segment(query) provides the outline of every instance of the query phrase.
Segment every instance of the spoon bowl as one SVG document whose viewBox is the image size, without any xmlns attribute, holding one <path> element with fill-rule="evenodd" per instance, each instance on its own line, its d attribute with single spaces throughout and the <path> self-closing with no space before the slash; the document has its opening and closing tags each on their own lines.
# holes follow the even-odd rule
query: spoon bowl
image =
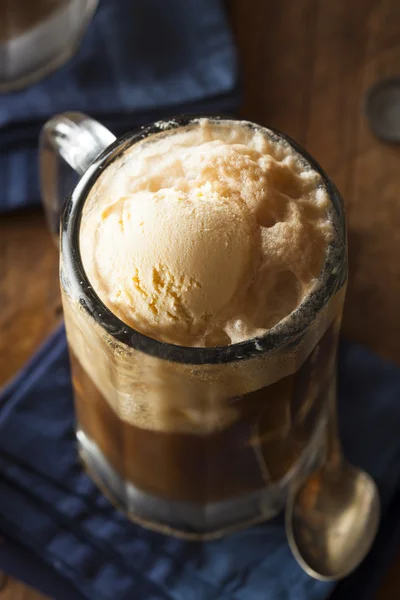
<svg viewBox="0 0 400 600">
<path fill-rule="evenodd" d="M 378 492 L 375 483 L 367 473 L 342 460 L 339 467 L 328 463 L 310 474 L 291 494 L 288 500 L 286 511 L 286 527 L 289 544 L 295 557 L 304 570 L 314 578 L 326 581 L 341 579 L 354 570 L 363 559 L 371 547 L 377 531 L 380 517 L 380 505 Z"/>
</svg>

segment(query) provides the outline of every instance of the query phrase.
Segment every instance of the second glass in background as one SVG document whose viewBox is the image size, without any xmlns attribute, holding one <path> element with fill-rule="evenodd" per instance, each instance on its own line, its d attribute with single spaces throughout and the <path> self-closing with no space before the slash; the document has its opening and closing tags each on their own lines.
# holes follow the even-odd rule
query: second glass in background
<svg viewBox="0 0 400 600">
<path fill-rule="evenodd" d="M 98 0 L 1 0 L 0 5 L 0 93 L 14 90 L 33 83 L 59 67 L 72 56 L 96 8 Z"/>
</svg>

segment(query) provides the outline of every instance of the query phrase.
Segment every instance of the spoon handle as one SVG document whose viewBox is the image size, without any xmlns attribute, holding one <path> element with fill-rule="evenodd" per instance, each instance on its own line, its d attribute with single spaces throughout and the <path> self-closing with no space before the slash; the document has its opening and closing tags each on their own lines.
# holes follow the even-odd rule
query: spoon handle
<svg viewBox="0 0 400 600">
<path fill-rule="evenodd" d="M 328 408 L 327 415 L 328 419 L 326 427 L 327 453 L 325 464 L 325 468 L 332 470 L 338 470 L 343 460 L 343 456 L 342 451 L 338 427 L 337 407 L 336 396 L 336 378 L 332 385 L 328 400 Z"/>
</svg>

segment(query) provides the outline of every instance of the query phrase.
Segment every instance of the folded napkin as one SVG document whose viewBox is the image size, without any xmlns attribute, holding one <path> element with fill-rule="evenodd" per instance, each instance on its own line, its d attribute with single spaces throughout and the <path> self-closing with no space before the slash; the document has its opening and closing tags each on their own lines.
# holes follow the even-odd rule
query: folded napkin
<svg viewBox="0 0 400 600">
<path fill-rule="evenodd" d="M 236 54 L 231 35 L 221 3 L 217 0 L 101 0 L 93 20 L 75 57 L 56 72 L 42 81 L 19 92 L 0 95 L 0 212 L 40 202 L 37 168 L 37 137 L 43 123 L 53 114 L 64 111 L 79 110 L 99 119 L 117 135 L 129 130 L 142 123 L 170 116 L 175 113 L 218 112 L 234 112 L 238 104 Z"/>
<path fill-rule="evenodd" d="M 54 599 L 127 600 L 256 600 L 323 600 L 334 590 L 334 584 L 315 581 L 303 572 L 293 558 L 286 542 L 282 517 L 215 541 L 204 543 L 187 542 L 148 531 L 130 522 L 105 499 L 79 466 L 75 445 L 72 395 L 64 330 L 60 328 L 0 396 L 0 529 L 7 538 L 0 547 L 0 567 L 51 595 Z M 337 587 L 338 598 L 371 598 L 400 536 L 400 401 L 400 370 L 359 347 L 342 343 L 340 351 L 339 387 L 339 418 L 345 453 L 350 460 L 368 470 L 378 481 L 383 503 L 383 518 L 381 530 L 372 552 L 360 568 Z"/>
</svg>

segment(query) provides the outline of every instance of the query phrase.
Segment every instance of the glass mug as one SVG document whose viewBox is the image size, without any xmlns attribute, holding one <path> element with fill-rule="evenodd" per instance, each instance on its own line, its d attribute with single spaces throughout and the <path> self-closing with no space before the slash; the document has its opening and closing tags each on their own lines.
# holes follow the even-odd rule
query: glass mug
<svg viewBox="0 0 400 600">
<path fill-rule="evenodd" d="M 32 83 L 59 67 L 71 57 L 92 16 L 99 0 L 0 0 L 0 92 L 7 92 Z"/>
<path fill-rule="evenodd" d="M 89 474 L 111 500 L 136 522 L 161 531 L 195 539 L 215 537 L 244 526 L 274 517 L 284 506 L 289 487 L 297 478 L 305 475 L 324 455 L 328 415 L 336 403 L 336 353 L 347 278 L 346 230 L 343 204 L 339 193 L 314 160 L 288 138 L 271 130 L 263 130 L 271 137 L 283 137 L 321 176 L 331 201 L 330 213 L 335 234 L 327 247 L 325 264 L 317 285 L 290 316 L 260 337 L 227 346 L 202 348 L 179 346 L 154 340 L 127 326 L 102 303 L 88 281 L 80 258 L 79 241 L 80 218 L 86 198 L 101 173 L 130 146 L 143 139 L 196 121 L 196 117 L 182 117 L 149 125 L 117 139 L 99 123 L 80 113 L 65 113 L 50 120 L 43 129 L 41 137 L 41 178 L 43 195 L 50 227 L 54 235 L 58 237 L 59 217 L 69 179 L 65 167 L 65 161 L 82 176 L 62 210 L 60 238 L 61 246 L 60 275 L 65 322 L 70 353 L 77 420 L 77 440 L 81 459 Z"/>
</svg>

